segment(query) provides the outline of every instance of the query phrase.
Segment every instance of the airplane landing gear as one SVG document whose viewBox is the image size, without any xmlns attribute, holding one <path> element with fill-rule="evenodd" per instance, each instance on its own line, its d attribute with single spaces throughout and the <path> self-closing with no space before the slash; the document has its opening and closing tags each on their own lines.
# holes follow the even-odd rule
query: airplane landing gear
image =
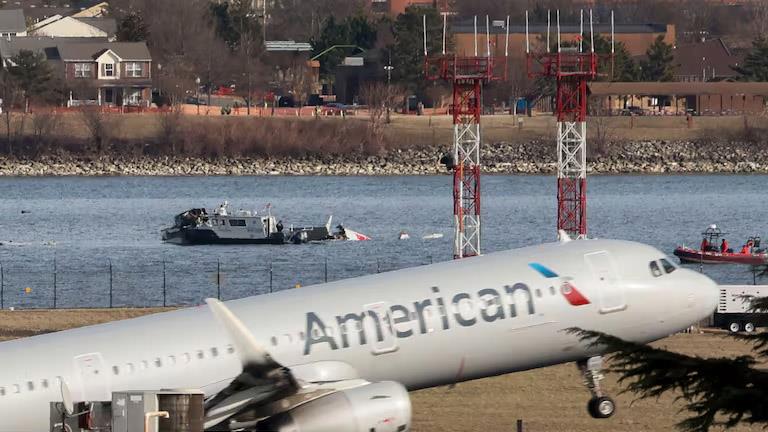
<svg viewBox="0 0 768 432">
<path fill-rule="evenodd" d="M 599 383 L 604 377 L 601 372 L 602 366 L 602 356 L 596 356 L 588 359 L 578 361 L 577 364 L 585 380 L 585 384 L 590 391 L 592 397 L 587 406 L 589 414 L 594 418 L 601 419 L 611 417 L 615 412 L 615 402 L 603 393 Z"/>
</svg>

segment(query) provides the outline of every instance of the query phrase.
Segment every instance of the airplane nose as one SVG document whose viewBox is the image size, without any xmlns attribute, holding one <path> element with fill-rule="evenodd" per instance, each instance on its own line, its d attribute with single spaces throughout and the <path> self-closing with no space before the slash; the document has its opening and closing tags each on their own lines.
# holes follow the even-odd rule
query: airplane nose
<svg viewBox="0 0 768 432">
<path fill-rule="evenodd" d="M 714 312 L 718 304 L 720 292 L 718 284 L 707 276 L 697 272 L 691 271 L 695 276 L 692 279 L 692 284 L 690 289 L 695 300 L 695 308 L 701 315 L 700 319 L 704 319 L 710 317 Z"/>
</svg>

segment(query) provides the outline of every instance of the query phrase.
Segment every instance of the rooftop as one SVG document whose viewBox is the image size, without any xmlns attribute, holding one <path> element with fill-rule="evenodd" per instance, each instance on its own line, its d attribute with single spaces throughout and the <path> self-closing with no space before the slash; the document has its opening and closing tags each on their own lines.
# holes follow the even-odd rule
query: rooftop
<svg viewBox="0 0 768 432">
<path fill-rule="evenodd" d="M 26 31 L 26 22 L 24 13 L 22 9 L 0 9 L 0 32 L 9 32 L 18 33 Z"/>
</svg>

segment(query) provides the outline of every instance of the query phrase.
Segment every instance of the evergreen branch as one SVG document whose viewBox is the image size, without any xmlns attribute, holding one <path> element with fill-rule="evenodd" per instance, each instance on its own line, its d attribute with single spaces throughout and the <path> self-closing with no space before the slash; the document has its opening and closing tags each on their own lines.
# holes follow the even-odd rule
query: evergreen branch
<svg viewBox="0 0 768 432">
<path fill-rule="evenodd" d="M 609 351 L 612 365 L 608 370 L 619 374 L 619 383 L 625 387 L 622 393 L 630 392 L 636 394 L 640 399 L 657 398 L 668 392 L 677 392 L 676 400 L 684 401 L 686 410 L 694 414 L 677 424 L 679 429 L 692 432 L 704 432 L 715 426 L 733 427 L 740 422 L 768 424 L 768 371 L 755 369 L 756 361 L 750 356 L 742 356 L 735 358 L 704 358 L 676 353 L 623 340 L 600 332 L 572 328 L 567 331 L 576 335 L 591 348 L 600 348 Z"/>
</svg>

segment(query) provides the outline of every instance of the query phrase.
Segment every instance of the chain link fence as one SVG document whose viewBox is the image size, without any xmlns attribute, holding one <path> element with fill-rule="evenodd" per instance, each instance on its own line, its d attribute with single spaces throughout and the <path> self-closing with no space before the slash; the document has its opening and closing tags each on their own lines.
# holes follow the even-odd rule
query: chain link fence
<svg viewBox="0 0 768 432">
<path fill-rule="evenodd" d="M 429 256 L 415 260 L 408 258 L 322 257 L 299 261 L 273 260 L 263 261 L 246 258 L 201 257 L 195 260 L 175 260 L 138 257 L 132 260 L 105 258 L 87 263 L 67 263 L 55 256 L 51 259 L 31 264 L 26 262 L 0 263 L 0 309 L 97 308 L 132 307 L 185 306 L 201 304 L 207 298 L 231 299 L 267 293 L 296 287 L 316 284 L 432 263 L 433 259 Z"/>
</svg>

